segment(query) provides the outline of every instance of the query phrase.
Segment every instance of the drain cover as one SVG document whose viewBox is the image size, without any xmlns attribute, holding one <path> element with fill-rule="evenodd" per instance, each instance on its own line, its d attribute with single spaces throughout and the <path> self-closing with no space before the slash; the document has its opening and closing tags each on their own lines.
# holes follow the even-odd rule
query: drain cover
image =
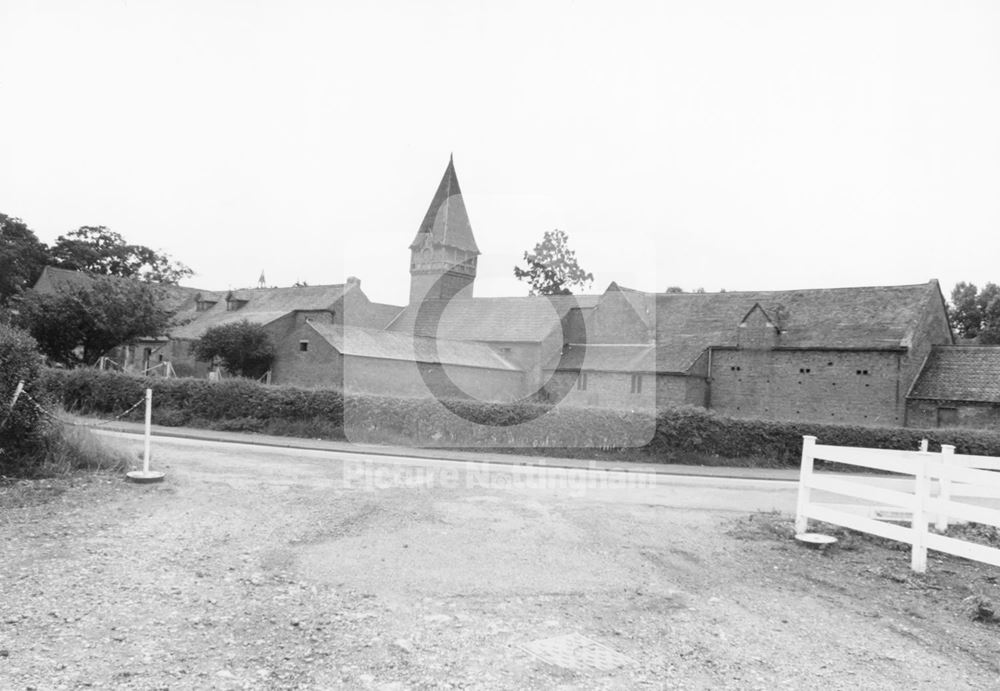
<svg viewBox="0 0 1000 691">
<path fill-rule="evenodd" d="M 575 671 L 597 670 L 602 671 L 609 671 L 621 666 L 636 663 L 633 659 L 597 642 L 587 638 L 577 633 L 539 640 L 520 645 L 524 650 L 545 662 Z"/>
</svg>

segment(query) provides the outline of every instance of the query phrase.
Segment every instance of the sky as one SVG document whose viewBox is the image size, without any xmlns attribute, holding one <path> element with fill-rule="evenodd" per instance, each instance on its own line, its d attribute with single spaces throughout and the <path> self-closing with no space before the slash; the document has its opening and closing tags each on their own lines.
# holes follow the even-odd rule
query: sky
<svg viewBox="0 0 1000 691">
<path fill-rule="evenodd" d="M 476 295 L 524 295 L 528 290 L 511 269 L 548 229 L 563 229 L 599 293 L 612 281 L 639 289 L 761 290 L 921 283 L 937 277 L 946 295 L 957 281 L 1000 281 L 1000 2 L 775 0 L 470 2 L 194 1 L 0 0 L 0 212 L 22 218 L 46 243 L 82 225 L 106 225 L 130 241 L 162 250 L 196 270 L 188 285 L 217 290 L 255 285 L 262 269 L 271 285 L 338 283 L 354 275 L 372 300 L 401 304 L 407 300 L 409 249 L 449 159 L 453 155 L 481 255 Z"/>
</svg>

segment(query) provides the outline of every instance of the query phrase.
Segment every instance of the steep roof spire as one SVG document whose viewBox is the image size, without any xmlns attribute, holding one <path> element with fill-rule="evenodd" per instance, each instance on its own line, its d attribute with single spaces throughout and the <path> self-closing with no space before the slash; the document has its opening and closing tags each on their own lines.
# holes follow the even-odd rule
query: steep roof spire
<svg viewBox="0 0 1000 691">
<path fill-rule="evenodd" d="M 451 247 L 479 254 L 470 223 L 455 170 L 452 155 L 438 188 L 410 249 L 421 247 L 428 235 L 434 244 Z"/>
</svg>

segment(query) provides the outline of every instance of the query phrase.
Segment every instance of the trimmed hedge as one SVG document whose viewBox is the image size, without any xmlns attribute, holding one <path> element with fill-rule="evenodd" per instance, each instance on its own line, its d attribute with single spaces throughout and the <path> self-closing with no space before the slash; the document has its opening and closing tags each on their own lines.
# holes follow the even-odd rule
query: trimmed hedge
<svg viewBox="0 0 1000 691">
<path fill-rule="evenodd" d="M 955 445 L 958 453 L 1000 456 L 1000 432 L 951 429 L 926 430 L 727 418 L 694 406 L 659 410 L 655 422 L 643 414 L 616 410 L 545 406 L 541 404 L 490 404 L 464 401 L 447 403 L 460 417 L 435 400 L 342 394 L 340 390 L 316 390 L 264 385 L 248 380 L 148 379 L 117 373 L 82 369 L 45 371 L 40 385 L 69 410 L 106 416 L 118 414 L 143 398 L 146 386 L 154 389 L 153 423 L 164 425 L 185 425 L 368 442 L 517 451 L 509 447 L 532 447 L 534 453 L 595 457 L 595 449 L 627 449 L 635 439 L 648 444 L 617 454 L 628 461 L 739 464 L 798 466 L 803 435 L 814 435 L 824 444 L 893 449 L 917 449 L 921 439 Z M 142 407 L 130 414 L 130 419 L 142 420 Z"/>
<path fill-rule="evenodd" d="M 695 452 L 730 458 L 770 458 L 795 467 L 800 462 L 803 436 L 812 434 L 820 443 L 829 445 L 886 449 L 918 449 L 922 438 L 931 441 L 931 450 L 938 450 L 940 444 L 953 444 L 957 453 L 1000 456 L 1000 432 L 963 429 L 939 429 L 925 430 L 910 428 L 866 426 L 732 418 L 727 418 L 699 408 L 684 407 L 665 410 L 658 415 L 656 435 L 648 449 L 655 455 L 683 452 Z"/>
<path fill-rule="evenodd" d="M 145 378 L 126 374 L 81 368 L 72 370 L 46 369 L 41 382 L 42 387 L 65 407 L 74 412 L 107 416 L 119 414 L 144 398 L 146 388 L 153 388 L 153 424 L 180 426 L 199 421 L 267 420 L 272 419 L 290 420 L 314 418 L 342 421 L 344 400 L 341 392 L 334 390 L 305 390 L 288 387 L 266 386 L 247 379 L 230 379 L 219 382 L 211 382 L 201 379 L 179 379 Z M 127 419 L 142 421 L 144 409 L 140 406 Z"/>
</svg>

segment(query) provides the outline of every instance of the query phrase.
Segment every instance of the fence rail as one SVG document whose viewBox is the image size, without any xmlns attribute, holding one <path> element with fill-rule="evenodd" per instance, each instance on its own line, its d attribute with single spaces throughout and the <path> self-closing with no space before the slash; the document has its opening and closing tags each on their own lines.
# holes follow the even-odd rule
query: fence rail
<svg viewBox="0 0 1000 691">
<path fill-rule="evenodd" d="M 927 452 L 926 440 L 919 451 L 874 449 L 820 445 L 814 437 L 804 435 L 795 526 L 797 534 L 806 532 L 810 518 L 906 543 L 911 545 L 911 568 L 920 574 L 926 570 L 927 550 L 932 549 L 1000 567 L 1000 549 L 974 543 L 940 534 L 947 530 L 950 518 L 1000 527 L 1000 510 L 970 503 L 955 501 L 955 496 L 982 496 L 984 488 L 994 490 L 994 497 L 1000 494 L 1000 458 L 955 454 L 953 445 L 942 445 L 939 453 Z M 913 479 L 912 492 L 876 486 L 859 478 L 846 478 L 815 473 L 815 460 L 834 462 L 893 473 Z M 911 516 L 910 527 L 848 512 L 836 506 L 813 501 L 812 491 L 822 491 L 888 506 Z M 937 533 L 929 531 L 929 523 L 933 517 Z M 931 494 L 936 483 L 937 494 Z"/>
</svg>

